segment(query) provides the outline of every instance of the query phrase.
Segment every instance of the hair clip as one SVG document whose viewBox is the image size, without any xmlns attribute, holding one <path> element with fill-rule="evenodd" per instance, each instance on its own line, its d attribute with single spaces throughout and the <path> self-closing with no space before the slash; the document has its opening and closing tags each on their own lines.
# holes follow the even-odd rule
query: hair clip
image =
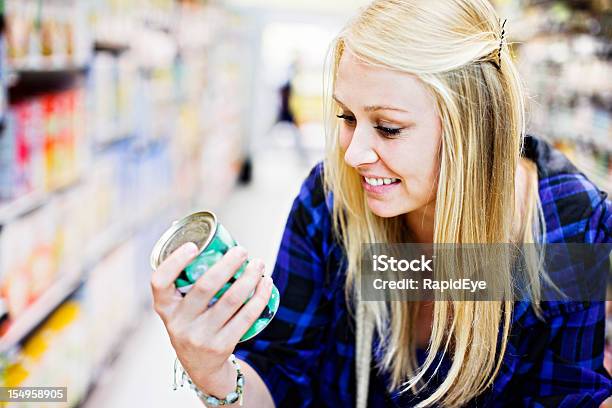
<svg viewBox="0 0 612 408">
<path fill-rule="evenodd" d="M 501 25 L 501 30 L 500 41 L 498 50 L 497 55 L 497 62 L 493 62 L 493 63 L 498 70 L 501 70 L 501 54 L 504 40 L 505 36 L 505 25 L 508 19 L 504 19 Z"/>
</svg>

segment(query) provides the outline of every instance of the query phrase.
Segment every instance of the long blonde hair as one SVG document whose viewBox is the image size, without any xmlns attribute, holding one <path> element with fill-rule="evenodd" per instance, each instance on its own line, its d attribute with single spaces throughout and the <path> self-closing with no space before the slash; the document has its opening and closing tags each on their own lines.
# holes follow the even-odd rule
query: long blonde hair
<svg viewBox="0 0 612 408">
<path fill-rule="evenodd" d="M 358 173 L 343 161 L 344 153 L 338 143 L 338 122 L 334 115 L 340 111 L 330 96 L 341 57 L 348 50 L 364 63 L 416 75 L 433 95 L 442 125 L 442 141 L 439 154 L 438 188 L 436 194 L 434 243 L 489 243 L 534 242 L 543 232 L 544 225 L 538 193 L 535 165 L 530 167 L 527 200 L 521 208 L 516 201 L 515 180 L 525 128 L 523 87 L 506 43 L 499 54 L 501 24 L 492 6 L 485 0 L 375 0 L 346 26 L 332 45 L 326 97 L 327 121 L 327 144 L 324 177 L 326 190 L 332 191 L 334 228 L 345 248 L 348 261 L 346 288 L 347 300 L 358 301 L 354 287 L 359 275 L 362 244 L 374 242 L 401 242 L 406 240 L 407 227 L 401 217 L 381 218 L 369 211 Z M 369 313 L 373 318 L 383 351 L 382 368 L 390 373 L 392 390 L 399 388 L 415 392 L 439 353 L 451 353 L 452 364 L 444 381 L 421 405 L 441 404 L 449 406 L 461 406 L 481 393 L 491 385 L 500 367 L 507 343 L 513 307 L 511 271 L 508 265 L 501 275 L 508 296 L 498 301 L 442 301 L 434 303 L 433 325 L 426 361 L 419 367 L 416 360 L 415 321 L 420 305 L 415 302 L 366 302 Z M 538 269 L 534 269 L 530 275 L 534 305 L 538 304 Z M 518 235 L 512 225 L 519 225 Z"/>
</svg>

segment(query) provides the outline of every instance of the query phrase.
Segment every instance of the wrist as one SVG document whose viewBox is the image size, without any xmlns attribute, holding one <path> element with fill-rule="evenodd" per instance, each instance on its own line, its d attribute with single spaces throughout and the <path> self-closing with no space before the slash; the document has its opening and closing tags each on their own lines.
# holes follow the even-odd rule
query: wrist
<svg viewBox="0 0 612 408">
<path fill-rule="evenodd" d="M 236 376 L 237 374 L 236 369 L 228 358 L 218 372 L 198 380 L 192 379 L 195 385 L 202 391 L 210 395 L 217 396 L 224 396 L 233 391 L 234 391 L 236 384 Z"/>
<path fill-rule="evenodd" d="M 182 387 L 185 381 L 189 384 L 190 388 L 194 391 L 200 400 L 208 407 L 216 407 L 222 405 L 233 405 L 237 402 L 241 407 L 243 403 L 243 396 L 245 381 L 244 375 L 241 371 L 240 366 L 234 355 L 232 353 L 227 361 L 231 365 L 231 369 L 233 373 L 233 380 L 228 384 L 233 384 L 233 388 L 223 396 L 218 396 L 222 394 L 215 394 L 205 391 L 201 388 L 203 386 L 195 382 L 181 366 L 181 385 Z M 176 377 L 177 365 L 179 364 L 177 359 L 175 363 L 175 384 L 174 388 L 176 391 Z M 213 376 L 207 376 L 208 380 L 215 379 L 219 377 Z M 219 385 L 220 390 L 221 385 Z"/>
</svg>

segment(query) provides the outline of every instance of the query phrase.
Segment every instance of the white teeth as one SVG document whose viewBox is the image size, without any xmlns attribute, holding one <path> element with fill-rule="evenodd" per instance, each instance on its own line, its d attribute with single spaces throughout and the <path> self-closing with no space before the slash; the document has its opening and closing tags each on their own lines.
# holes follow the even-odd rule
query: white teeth
<svg viewBox="0 0 612 408">
<path fill-rule="evenodd" d="M 375 186 L 388 185 L 398 181 L 398 179 L 394 178 L 372 178 L 364 177 L 366 181 L 369 185 Z"/>
</svg>

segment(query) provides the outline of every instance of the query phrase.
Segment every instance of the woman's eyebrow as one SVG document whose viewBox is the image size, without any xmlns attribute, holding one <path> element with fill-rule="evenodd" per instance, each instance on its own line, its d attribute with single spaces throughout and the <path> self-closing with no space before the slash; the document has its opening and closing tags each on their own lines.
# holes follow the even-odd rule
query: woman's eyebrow
<svg viewBox="0 0 612 408">
<path fill-rule="evenodd" d="M 344 103 L 334 94 L 333 93 L 332 98 L 333 100 L 340 105 L 344 107 L 345 107 Z"/>
<path fill-rule="evenodd" d="M 385 105 L 374 105 L 372 106 L 367 106 L 363 109 L 367 112 L 372 112 L 380 110 L 389 110 L 403 112 L 408 113 L 408 111 L 407 110 L 391 106 Z"/>
<path fill-rule="evenodd" d="M 389 110 L 407 113 L 409 113 L 407 110 L 387 105 L 373 105 L 364 107 L 365 112 L 373 112 L 381 110 Z M 332 97 L 337 103 L 343 107 L 345 107 L 344 103 L 340 100 L 338 98 L 336 95 L 332 95 Z"/>
</svg>

